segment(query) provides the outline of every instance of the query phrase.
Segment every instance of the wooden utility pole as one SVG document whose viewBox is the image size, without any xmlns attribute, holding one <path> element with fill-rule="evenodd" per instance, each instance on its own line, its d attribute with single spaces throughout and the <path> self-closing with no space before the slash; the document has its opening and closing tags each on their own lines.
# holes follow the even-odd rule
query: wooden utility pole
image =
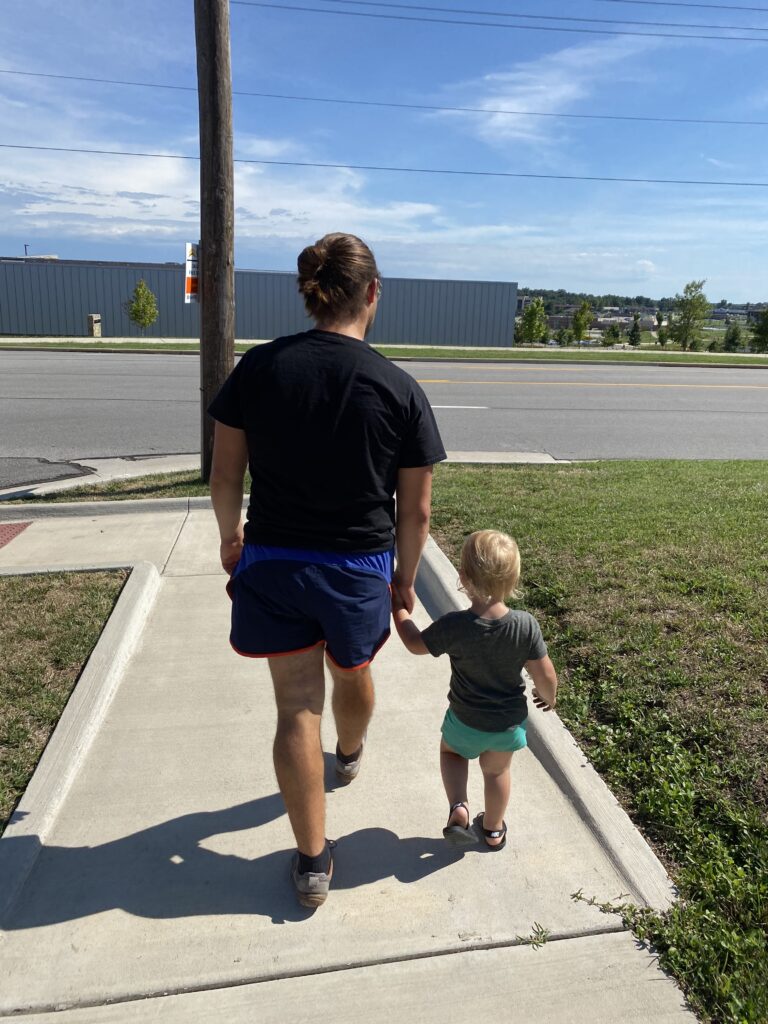
<svg viewBox="0 0 768 1024">
<path fill-rule="evenodd" d="M 198 80 L 200 151 L 200 203 L 201 231 L 199 255 L 199 282 L 201 334 L 200 349 L 201 431 L 201 477 L 206 481 L 210 479 L 212 457 L 214 424 L 207 412 L 208 406 L 233 368 L 234 362 L 234 208 L 233 151 L 229 10 L 229 0 L 194 0 Z"/>
</svg>

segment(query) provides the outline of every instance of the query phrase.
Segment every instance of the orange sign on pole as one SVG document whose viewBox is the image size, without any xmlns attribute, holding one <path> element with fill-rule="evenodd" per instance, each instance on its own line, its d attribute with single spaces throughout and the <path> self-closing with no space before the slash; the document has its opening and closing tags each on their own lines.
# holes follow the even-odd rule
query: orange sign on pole
<svg viewBox="0 0 768 1024">
<path fill-rule="evenodd" d="M 185 274 L 185 303 L 199 302 L 198 279 L 198 244 L 192 243 L 186 243 Z"/>
</svg>

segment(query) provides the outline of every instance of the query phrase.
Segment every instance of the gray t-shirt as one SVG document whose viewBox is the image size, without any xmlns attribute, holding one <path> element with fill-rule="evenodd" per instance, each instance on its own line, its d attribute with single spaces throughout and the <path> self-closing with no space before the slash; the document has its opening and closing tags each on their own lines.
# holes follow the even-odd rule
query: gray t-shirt
<svg viewBox="0 0 768 1024">
<path fill-rule="evenodd" d="M 527 660 L 538 660 L 548 655 L 538 622 L 530 613 L 513 609 L 499 619 L 485 619 L 468 610 L 449 613 L 434 622 L 421 635 L 430 654 L 437 657 L 445 653 L 449 654 L 452 670 L 448 698 L 452 711 L 466 725 L 485 732 L 500 732 L 520 724 L 527 718 L 527 703 L 521 671 Z"/>
</svg>

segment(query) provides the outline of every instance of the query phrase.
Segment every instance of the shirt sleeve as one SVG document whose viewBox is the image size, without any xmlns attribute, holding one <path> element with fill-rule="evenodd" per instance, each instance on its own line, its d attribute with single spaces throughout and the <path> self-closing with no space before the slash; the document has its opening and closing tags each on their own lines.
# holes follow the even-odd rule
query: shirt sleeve
<svg viewBox="0 0 768 1024">
<path fill-rule="evenodd" d="M 424 392 L 419 386 L 415 384 L 411 400 L 410 419 L 407 432 L 401 445 L 398 468 L 415 468 L 428 466 L 443 460 L 447 457 L 432 409 Z"/>
<path fill-rule="evenodd" d="M 540 660 L 548 655 L 548 650 L 542 634 L 541 629 L 536 619 L 530 615 L 530 635 L 528 660 Z"/>
<path fill-rule="evenodd" d="M 238 429 L 244 429 L 244 423 L 240 396 L 245 358 L 241 358 L 209 406 L 207 411 L 212 418 L 227 426 Z"/>
<path fill-rule="evenodd" d="M 447 652 L 448 636 L 448 631 L 445 625 L 445 617 L 434 621 L 427 629 L 422 632 L 422 639 L 430 654 L 434 657 L 438 657 Z"/>
</svg>

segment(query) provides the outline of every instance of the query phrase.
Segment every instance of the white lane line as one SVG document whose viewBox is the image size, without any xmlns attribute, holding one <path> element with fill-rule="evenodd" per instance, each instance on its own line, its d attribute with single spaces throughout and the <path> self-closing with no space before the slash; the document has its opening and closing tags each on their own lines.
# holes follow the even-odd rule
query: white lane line
<svg viewBox="0 0 768 1024">
<path fill-rule="evenodd" d="M 432 408 L 435 409 L 454 409 L 477 410 L 486 410 L 490 407 L 480 406 L 456 405 L 433 405 Z"/>
</svg>

